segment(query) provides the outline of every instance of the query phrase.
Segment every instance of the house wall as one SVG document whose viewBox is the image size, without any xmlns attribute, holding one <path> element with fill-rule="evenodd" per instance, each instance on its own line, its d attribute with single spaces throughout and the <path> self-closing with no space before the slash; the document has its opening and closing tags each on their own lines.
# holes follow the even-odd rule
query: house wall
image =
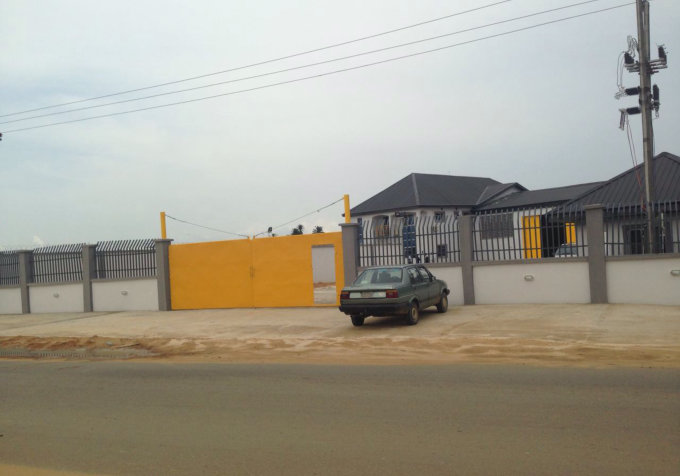
<svg viewBox="0 0 680 476">
<path fill-rule="evenodd" d="M 609 258 L 606 263 L 607 289 L 609 302 L 618 303 L 680 305 L 680 275 L 676 276 L 672 275 L 671 271 L 676 270 L 680 274 L 680 258 L 646 258 L 635 259 L 628 256 L 626 259 L 620 258 Z"/>
<path fill-rule="evenodd" d="M 21 291 L 19 287 L 8 288 L 0 288 L 0 314 L 22 314 L 21 295 Z"/>
<path fill-rule="evenodd" d="M 83 293 L 83 283 L 58 284 L 51 284 L 47 285 L 37 284 L 33 284 L 29 285 L 29 295 L 30 309 L 32 313 L 48 313 L 71 312 L 84 312 Z"/>
<path fill-rule="evenodd" d="M 475 265 L 473 275 L 476 304 L 546 303 L 590 303 L 590 295 L 588 265 L 587 261 L 580 259 L 573 259 L 569 261 L 511 263 Z"/>
<path fill-rule="evenodd" d="M 155 311 L 159 310 L 158 290 L 158 283 L 156 278 L 151 278 L 147 279 L 113 280 L 96 280 L 92 282 L 93 308 L 94 312 L 109 311 Z"/>
</svg>

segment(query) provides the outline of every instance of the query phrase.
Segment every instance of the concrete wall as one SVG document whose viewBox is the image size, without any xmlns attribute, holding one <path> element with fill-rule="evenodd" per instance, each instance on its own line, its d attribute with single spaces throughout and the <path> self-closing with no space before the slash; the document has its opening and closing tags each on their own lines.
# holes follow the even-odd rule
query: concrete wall
<svg viewBox="0 0 680 476">
<path fill-rule="evenodd" d="M 83 293 L 83 283 L 70 283 L 68 284 L 51 284 L 47 285 L 35 284 L 29 285 L 29 289 L 30 309 L 32 313 L 48 313 L 71 312 L 84 312 Z"/>
<path fill-rule="evenodd" d="M 680 305 L 680 275 L 672 275 L 671 271 L 676 270 L 680 274 L 680 258 L 669 258 L 613 259 L 609 258 L 606 263 L 607 287 L 609 302 L 618 303 Z"/>
<path fill-rule="evenodd" d="M 0 314 L 22 314 L 21 291 L 19 286 L 14 288 L 0 288 Z"/>
<path fill-rule="evenodd" d="M 484 265 L 474 265 L 474 285 L 476 304 L 546 303 L 589 303 L 590 299 L 588 262 L 581 260 L 576 261 L 562 261 Z"/>
<path fill-rule="evenodd" d="M 150 278 L 146 279 L 136 279 L 126 280 L 104 281 L 95 280 L 92 282 L 93 308 L 94 312 L 107 311 L 155 311 L 159 310 L 158 290 L 158 282 L 156 278 Z"/>
<path fill-rule="evenodd" d="M 429 269 L 434 276 L 445 281 L 449 287 L 451 294 L 448 296 L 450 305 L 464 305 L 463 292 L 463 283 L 462 270 L 461 266 L 450 266 L 430 264 L 425 263 L 424 265 Z"/>
</svg>

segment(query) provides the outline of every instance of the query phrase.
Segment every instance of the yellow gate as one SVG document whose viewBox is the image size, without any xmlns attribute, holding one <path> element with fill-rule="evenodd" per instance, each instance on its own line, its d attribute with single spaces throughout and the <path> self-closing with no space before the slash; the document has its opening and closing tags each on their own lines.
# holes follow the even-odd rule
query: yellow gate
<svg viewBox="0 0 680 476">
<path fill-rule="evenodd" d="M 325 283 L 335 294 L 335 302 L 327 305 L 332 306 L 337 305 L 339 292 L 343 285 L 342 236 L 339 232 L 201 243 L 171 245 L 169 250 L 170 283 L 172 309 L 242 308 L 247 307 L 290 307 L 324 305 L 315 303 L 315 288 L 312 251 L 317 246 L 334 248 L 334 283 Z"/>
</svg>

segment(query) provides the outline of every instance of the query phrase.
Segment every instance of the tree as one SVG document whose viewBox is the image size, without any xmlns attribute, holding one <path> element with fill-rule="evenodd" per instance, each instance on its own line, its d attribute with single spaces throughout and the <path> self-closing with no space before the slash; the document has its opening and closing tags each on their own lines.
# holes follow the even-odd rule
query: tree
<svg viewBox="0 0 680 476">
<path fill-rule="evenodd" d="M 321 226 L 315 226 L 312 231 L 313 234 L 322 233 L 324 233 L 323 227 Z"/>
<path fill-rule="evenodd" d="M 293 228 L 292 231 L 291 235 L 302 235 L 303 233 L 304 227 L 302 224 L 298 224 L 297 227 Z"/>
</svg>

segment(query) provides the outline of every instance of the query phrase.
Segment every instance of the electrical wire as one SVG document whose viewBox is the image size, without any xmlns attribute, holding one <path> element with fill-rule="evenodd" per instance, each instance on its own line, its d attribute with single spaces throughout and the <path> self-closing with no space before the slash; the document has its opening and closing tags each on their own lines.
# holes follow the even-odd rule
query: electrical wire
<svg viewBox="0 0 680 476">
<path fill-rule="evenodd" d="M 171 216 L 166 213 L 165 217 L 183 223 L 202 228 L 230 235 L 243 237 L 248 238 L 250 237 L 247 235 L 226 231 L 219 229 L 205 226 L 180 219 Z"/>
<path fill-rule="evenodd" d="M 293 58 L 342 46 L 366 40 L 413 28 L 427 24 L 481 10 L 512 1 L 513 0 L 503 0 L 467 10 L 432 19 L 386 31 L 338 43 L 280 57 L 220 71 L 191 77 L 139 88 L 118 92 L 85 99 L 32 109 L 1 115 L 0 117 L 7 117 L 47 109 L 87 102 L 156 88 L 204 78 L 227 73 Z"/>
<path fill-rule="evenodd" d="M 158 105 L 83 118 L 3 131 L 5 134 L 85 121 L 134 113 L 191 103 L 269 88 L 337 74 L 423 55 L 490 39 L 504 36 L 540 27 L 587 16 L 636 4 L 631 2 L 593 11 L 536 24 L 516 29 L 445 46 L 400 56 L 365 64 L 332 71 L 269 84 L 215 95 Z"/>
<path fill-rule="evenodd" d="M 308 64 L 259 74 L 215 83 L 145 96 L 78 108 L 4 121 L 0 121 L 0 125 L 59 115 L 138 101 L 198 90 L 233 83 L 249 80 L 322 65 L 368 55 L 443 38 L 503 24 L 582 5 L 602 0 L 588 0 L 586 1 L 541 11 L 491 23 L 431 37 L 369 51 Z"/>
<path fill-rule="evenodd" d="M 639 172 L 637 156 L 636 149 L 634 144 L 634 140 L 631 128 L 629 122 L 629 117 L 627 113 L 625 117 L 626 136 L 627 134 L 628 143 L 634 170 L 637 181 L 640 194 L 640 198 L 641 204 L 643 211 L 645 208 L 645 196 L 642 181 Z"/>
<path fill-rule="evenodd" d="M 270 229 L 273 231 L 296 222 L 311 215 L 318 213 L 325 209 L 330 207 L 344 200 L 344 197 L 343 197 L 331 203 L 316 210 L 299 217 L 277 226 Z M 258 236 L 269 231 L 265 231 L 260 233 L 254 236 Z"/>
</svg>

